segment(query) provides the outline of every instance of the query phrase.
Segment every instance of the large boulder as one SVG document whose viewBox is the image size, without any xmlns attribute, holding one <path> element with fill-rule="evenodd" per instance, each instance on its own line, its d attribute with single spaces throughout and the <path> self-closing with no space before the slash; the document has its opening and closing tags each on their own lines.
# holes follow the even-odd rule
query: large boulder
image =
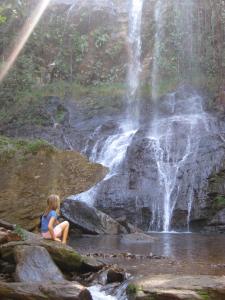
<svg viewBox="0 0 225 300">
<path fill-rule="evenodd" d="M 95 208 L 90 206 L 83 202 L 77 200 L 67 199 L 62 203 L 61 211 L 64 217 L 77 227 L 81 229 L 86 233 L 95 234 L 114 234 L 127 233 L 126 228 L 121 225 L 116 221 L 106 214 L 100 211 Z"/>
<path fill-rule="evenodd" d="M 30 284 L 24 283 L 6 283 L 0 281 L 0 299 L 14 300 L 16 299 L 31 300 L 42 300 L 46 299 L 51 300 L 92 300 L 92 297 L 89 291 L 83 286 L 76 282 L 71 282 L 65 281 L 61 283 L 57 282 L 58 283 L 28 283 Z"/>
<path fill-rule="evenodd" d="M 0 167 L 1 171 L 0 182 L 0 218 L 12 223 L 17 224 L 29 230 L 34 229 L 39 223 L 39 217 L 43 212 L 46 206 L 46 202 L 47 196 L 51 193 L 55 193 L 59 194 L 61 198 L 84 191 L 88 189 L 102 179 L 106 173 L 106 169 L 99 164 L 92 163 L 78 153 L 71 151 L 60 151 L 49 145 L 41 141 L 34 141 L 16 140 L 0 137 Z"/>
<path fill-rule="evenodd" d="M 26 234 L 27 239 L 19 241 L 15 241 L 9 242 L 0 246 L 0 258 L 6 261 L 12 262 L 16 263 L 15 252 L 16 247 L 24 246 L 37 247 L 42 247 L 46 249 L 55 263 L 57 264 L 61 271 L 66 272 L 82 272 L 97 271 L 104 267 L 104 263 L 96 259 L 82 256 L 71 247 L 67 245 L 62 244 L 62 243 L 44 239 L 34 234 Z"/>
<path fill-rule="evenodd" d="M 16 268 L 15 277 L 16 281 L 23 282 L 46 282 L 51 281 L 56 282 L 60 282 L 64 281 L 64 277 L 59 269 L 52 260 L 48 252 L 45 248 L 38 246 L 18 246 L 14 249 L 16 264 Z"/>
<path fill-rule="evenodd" d="M 11 242 L 4 244 L 0 246 L 0 257 L 5 260 L 15 262 L 15 254 L 14 249 L 19 246 L 44 247 L 49 253 L 54 261 L 59 267 L 63 271 L 80 271 L 82 267 L 82 262 L 83 260 L 80 254 L 77 253 L 74 249 L 70 247 L 57 242 L 40 238 L 41 239 L 30 239 L 22 241 L 15 242 Z"/>
<path fill-rule="evenodd" d="M 153 276 L 134 281 L 128 285 L 127 290 L 128 300 L 143 300 L 147 299 L 164 300 L 194 300 L 207 299 L 214 300 L 225 299 L 225 276 L 208 276 L 204 275 L 194 276 L 187 276 L 165 275 L 159 275 Z"/>
</svg>

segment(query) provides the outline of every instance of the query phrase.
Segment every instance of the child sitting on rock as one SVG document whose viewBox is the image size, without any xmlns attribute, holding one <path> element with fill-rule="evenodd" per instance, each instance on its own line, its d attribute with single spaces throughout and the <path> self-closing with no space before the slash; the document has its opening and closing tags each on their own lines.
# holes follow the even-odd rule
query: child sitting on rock
<svg viewBox="0 0 225 300">
<path fill-rule="evenodd" d="M 69 228 L 69 222 L 65 221 L 61 223 L 58 222 L 57 218 L 58 216 L 57 211 L 59 211 L 60 204 L 60 200 L 58 195 L 53 194 L 48 197 L 47 201 L 47 205 L 48 205 L 42 217 L 41 218 L 41 232 L 42 236 L 46 239 L 52 239 L 52 240 L 61 242 L 64 244 L 66 244 Z"/>
</svg>

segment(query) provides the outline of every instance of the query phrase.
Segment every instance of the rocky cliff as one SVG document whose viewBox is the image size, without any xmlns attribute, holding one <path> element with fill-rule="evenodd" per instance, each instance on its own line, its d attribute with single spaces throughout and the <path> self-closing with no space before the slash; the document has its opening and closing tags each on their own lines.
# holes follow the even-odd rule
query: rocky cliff
<svg viewBox="0 0 225 300">
<path fill-rule="evenodd" d="M 0 142 L 0 165 L 1 169 L 0 184 L 0 218 L 21 226 L 28 229 L 33 229 L 39 224 L 39 218 L 46 206 L 46 199 L 49 194 L 54 193 L 59 194 L 61 199 L 72 194 L 78 193 L 86 190 L 103 178 L 108 171 L 100 165 L 91 163 L 84 157 L 78 153 L 70 151 L 60 151 L 46 143 L 39 141 L 12 140 L 1 137 Z"/>
</svg>

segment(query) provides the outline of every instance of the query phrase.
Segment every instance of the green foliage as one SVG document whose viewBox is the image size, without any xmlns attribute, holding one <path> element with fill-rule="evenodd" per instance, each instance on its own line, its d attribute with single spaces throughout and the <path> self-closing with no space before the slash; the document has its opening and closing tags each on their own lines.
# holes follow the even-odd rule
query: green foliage
<svg viewBox="0 0 225 300">
<path fill-rule="evenodd" d="M 217 196 L 214 200 L 213 207 L 217 209 L 220 209 L 225 207 L 225 197 L 224 195 L 221 195 Z"/>
<path fill-rule="evenodd" d="M 199 291 L 198 294 L 202 299 L 203 300 L 210 300 L 210 297 L 208 292 L 203 290 L 201 291 Z"/>
<path fill-rule="evenodd" d="M 108 48 L 107 48 L 105 52 L 109 55 L 111 59 L 113 59 L 117 57 L 123 48 L 123 42 L 121 41 L 117 41 L 119 42 L 115 42 L 113 45 Z"/>
<path fill-rule="evenodd" d="M 74 53 L 75 58 L 76 62 L 81 62 L 85 54 L 88 50 L 88 36 L 86 35 L 82 35 L 77 31 L 75 31 L 71 38 L 72 38 L 72 41 L 75 52 Z"/>
<path fill-rule="evenodd" d="M 41 19 L 23 50 L 16 63 L 0 87 L 0 119 L 6 119 L 13 102 L 23 104 L 22 98 L 27 99 L 30 105 L 43 95 L 57 94 L 61 96 L 83 93 L 85 88 L 76 84 L 78 83 L 95 85 L 99 87 L 99 83 L 121 81 L 125 78 L 126 66 L 117 58 L 125 48 L 125 41 L 120 38 L 116 40 L 112 39 L 113 35 L 117 37 L 120 30 L 117 23 L 113 28 L 110 24 L 96 22 L 90 18 L 90 11 L 84 8 L 76 14 L 67 15 L 67 11 L 58 6 L 51 5 Z M 206 0 L 206 5 L 196 5 L 193 14 L 193 43 L 193 48 L 191 54 L 189 45 L 191 34 L 182 22 L 188 19 L 182 10 L 175 11 L 169 0 L 167 10 L 163 13 L 164 23 L 168 26 L 159 33 L 164 36 L 158 50 L 160 55 L 156 58 L 159 65 L 159 91 L 160 95 L 174 87 L 170 81 L 189 82 L 199 87 L 215 91 L 224 77 L 225 59 L 225 42 L 223 38 L 225 25 L 225 2 L 221 0 L 215 1 Z M 0 7 L 0 60 L 3 64 L 11 44 L 38 1 L 34 0 L 2 0 Z M 152 19 L 148 26 L 142 26 L 146 32 L 142 37 L 143 46 L 142 50 L 144 59 L 146 54 L 152 55 L 154 42 L 156 25 Z M 48 118 L 32 114 L 31 110 L 27 107 L 30 117 L 29 121 L 41 126 L 48 123 Z M 56 119 L 61 120 L 64 115 L 59 113 Z M 147 85 L 145 96 L 151 88 Z M 184 5 L 189 5 L 187 0 Z"/>
<path fill-rule="evenodd" d="M 25 143 L 25 154 L 29 153 L 36 154 L 41 150 L 48 150 L 48 152 L 52 152 L 56 150 L 55 149 L 54 146 L 50 145 L 47 141 L 41 140 L 34 140 L 32 141 L 27 141 L 27 143 Z"/>
<path fill-rule="evenodd" d="M 27 235 L 25 231 L 23 230 L 21 226 L 17 225 L 16 226 L 13 232 L 19 236 L 22 240 L 26 240 L 27 239 Z"/>
<path fill-rule="evenodd" d="M 104 29 L 100 28 L 97 29 L 93 32 L 94 42 L 96 48 L 100 48 L 104 46 L 109 40 L 110 39 L 109 35 Z"/>
<path fill-rule="evenodd" d="M 129 284 L 127 287 L 126 291 L 128 295 L 133 295 L 137 293 L 138 291 L 138 287 L 137 286 L 133 284 Z"/>
<path fill-rule="evenodd" d="M 4 136 L 0 136 L 0 150 L 1 158 L 8 159 L 12 158 L 15 154 L 22 156 L 23 156 L 30 153 L 34 155 L 38 152 L 38 151 L 43 150 L 50 152 L 55 151 L 55 148 L 46 141 L 42 140 L 35 140 L 15 139 L 9 138 Z"/>
<path fill-rule="evenodd" d="M 55 120 L 57 123 L 61 123 L 64 119 L 65 115 L 65 111 L 63 107 L 58 109 L 57 108 L 56 117 L 55 115 Z"/>
<path fill-rule="evenodd" d="M 79 98 L 83 96 L 88 96 L 95 95 L 100 97 L 109 96 L 115 96 L 122 97 L 125 92 L 125 85 L 122 83 L 101 83 L 89 85 L 83 85 L 75 81 L 71 82 L 60 81 L 45 85 L 42 87 L 37 87 L 32 90 L 32 92 L 25 93 L 21 100 L 25 103 L 20 105 L 26 105 L 26 104 L 32 96 L 34 102 L 40 102 L 42 98 L 49 96 L 57 96 L 61 98 L 68 96 L 75 98 L 79 101 Z"/>
<path fill-rule="evenodd" d="M 4 24 L 6 20 L 6 17 L 1 15 L 0 16 L 0 26 L 3 22 Z"/>
<path fill-rule="evenodd" d="M 25 91 L 31 91 L 32 86 L 35 82 L 35 67 L 32 61 L 32 58 L 24 55 L 19 57 L 16 64 L 12 70 L 9 73 L 6 79 L 1 83 L 0 82 L 0 107 L 2 106 L 1 105 L 5 105 L 9 102 L 11 102 L 16 101 L 20 94 L 24 92 Z"/>
</svg>

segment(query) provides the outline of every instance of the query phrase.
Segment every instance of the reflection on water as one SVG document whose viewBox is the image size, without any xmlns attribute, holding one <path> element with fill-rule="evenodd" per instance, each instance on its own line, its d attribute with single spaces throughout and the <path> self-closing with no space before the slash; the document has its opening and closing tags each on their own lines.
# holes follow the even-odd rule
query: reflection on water
<svg viewBox="0 0 225 300">
<path fill-rule="evenodd" d="M 70 245 L 84 253 L 91 252 L 91 253 L 96 252 L 114 253 L 119 252 L 128 252 L 136 254 L 147 255 L 150 253 L 157 255 L 171 257 L 179 260 L 183 260 L 191 262 L 207 262 L 213 264 L 218 264 L 225 263 L 225 235 L 211 235 L 175 233 L 151 233 L 150 235 L 155 238 L 153 242 L 144 242 L 130 241 L 128 242 L 120 236 L 90 236 L 78 238 L 72 236 Z"/>
</svg>

